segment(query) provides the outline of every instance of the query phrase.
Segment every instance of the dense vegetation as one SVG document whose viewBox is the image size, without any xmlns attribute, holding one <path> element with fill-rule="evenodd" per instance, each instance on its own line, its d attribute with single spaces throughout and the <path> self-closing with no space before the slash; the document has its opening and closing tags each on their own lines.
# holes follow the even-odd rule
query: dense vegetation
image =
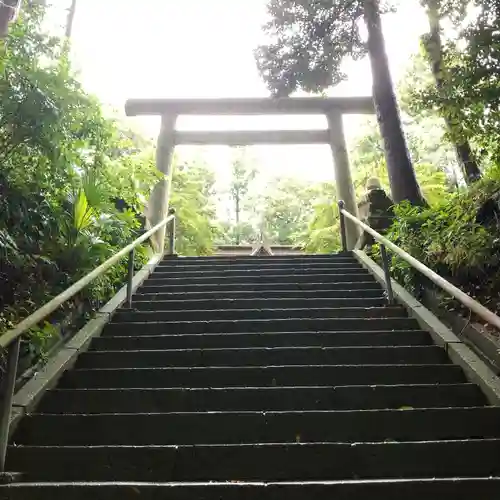
<svg viewBox="0 0 500 500">
<path fill-rule="evenodd" d="M 500 312 L 500 304 L 498 300 L 500 289 L 500 249 L 498 208 L 488 203 L 500 191 L 500 171 L 491 168 L 483 178 L 466 191 L 461 191 L 447 197 L 437 205 L 425 210 L 419 210 L 404 204 L 397 208 L 398 219 L 389 233 L 389 238 L 427 265 L 471 295 L 479 297 L 483 303 Z M 413 288 L 419 281 L 411 269 L 398 259 L 394 259 L 394 269 L 397 275 L 408 287 Z"/>
<path fill-rule="evenodd" d="M 26 6 L 18 20 L 10 26 L 0 79 L 0 268 L 0 332 L 9 328 L 132 241 L 139 233 L 143 224 L 140 216 L 152 187 L 160 176 L 154 165 L 154 147 L 114 118 L 106 117 L 98 100 L 84 91 L 67 61 L 64 41 L 50 36 L 42 31 L 43 9 Z M 178 228 L 178 251 L 185 254 L 210 254 L 215 233 L 212 229 L 214 206 L 210 199 L 214 175 L 203 165 L 182 165 L 177 161 L 171 203 L 176 206 L 180 221 Z M 105 302 L 123 282 L 126 272 L 126 262 L 122 262 L 92 284 L 48 321 L 32 332 L 31 339 L 25 346 L 36 358 L 57 335 L 56 325 L 75 320 Z M 147 245 L 138 250 L 137 266 L 142 265 L 151 251 Z"/>
<path fill-rule="evenodd" d="M 444 3 L 439 17 L 449 20 L 455 29 L 441 43 L 442 67 L 440 86 L 433 85 L 430 71 L 425 71 L 421 56 L 416 56 L 402 89 L 407 111 L 415 117 L 441 115 L 447 122 L 446 137 L 456 144 L 468 144 L 474 161 L 480 162 L 485 177 L 471 186 L 445 198 L 431 210 L 420 213 L 407 207 L 400 207 L 400 220 L 393 228 L 392 237 L 428 265 L 494 310 L 499 311 L 500 274 L 499 257 L 499 199 L 500 189 L 498 113 L 498 69 L 500 65 L 500 54 L 498 50 L 498 36 L 500 24 L 500 2 L 493 0 L 467 2 L 455 0 Z M 411 273 L 396 262 L 396 269 L 402 278 L 413 283 Z M 423 56 L 428 55 L 427 40 L 423 38 Z M 466 20 L 463 12 L 464 4 L 469 15 Z M 472 171 L 465 169 L 465 179 Z"/>
</svg>

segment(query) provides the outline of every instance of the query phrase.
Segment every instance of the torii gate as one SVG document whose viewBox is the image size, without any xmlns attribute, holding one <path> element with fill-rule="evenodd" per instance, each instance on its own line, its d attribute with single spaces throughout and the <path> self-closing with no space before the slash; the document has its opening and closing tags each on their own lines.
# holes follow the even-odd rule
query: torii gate
<svg viewBox="0 0 500 500">
<path fill-rule="evenodd" d="M 371 114 L 375 113 L 372 97 L 349 97 L 327 98 L 315 97 L 293 98 L 236 98 L 214 99 L 131 99 L 126 102 L 126 112 L 127 116 L 148 115 L 158 115 L 162 117 L 156 157 L 157 168 L 166 176 L 155 187 L 151 195 L 148 218 L 151 225 L 159 223 L 167 215 L 171 178 L 171 159 L 176 145 L 222 145 L 237 146 L 261 144 L 330 144 L 333 155 L 336 185 L 338 199 L 344 200 L 346 208 L 350 213 L 357 215 L 357 208 L 350 170 L 342 118 L 342 114 Z M 303 115 L 324 114 L 327 118 L 328 130 L 279 130 L 257 131 L 175 131 L 176 122 L 178 115 L 272 115 L 274 114 Z M 354 248 L 358 235 L 358 229 L 352 222 L 346 221 L 347 239 L 348 249 Z M 156 244 L 162 251 L 165 234 L 163 230 L 158 233 Z"/>
</svg>

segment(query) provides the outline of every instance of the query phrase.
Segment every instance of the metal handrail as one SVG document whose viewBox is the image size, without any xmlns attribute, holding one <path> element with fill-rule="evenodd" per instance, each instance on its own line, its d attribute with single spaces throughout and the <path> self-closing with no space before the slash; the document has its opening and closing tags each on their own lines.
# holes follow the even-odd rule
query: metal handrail
<svg viewBox="0 0 500 500">
<path fill-rule="evenodd" d="M 132 301 L 132 282 L 134 274 L 134 261 L 135 249 L 142 243 L 154 235 L 161 229 L 170 223 L 168 238 L 169 242 L 168 250 L 171 255 L 175 253 L 175 211 L 171 209 L 168 216 L 100 265 L 95 269 L 72 285 L 0 337 L 0 349 L 6 349 L 6 365 L 0 391 L 0 474 L 5 471 L 5 463 L 12 407 L 12 402 L 15 386 L 21 336 L 34 326 L 38 324 L 62 305 L 72 298 L 94 280 L 102 275 L 122 258 L 128 255 L 127 292 L 127 302 L 130 308 Z"/>
<path fill-rule="evenodd" d="M 392 286 L 390 277 L 389 266 L 386 249 L 390 250 L 401 258 L 439 287 L 451 295 L 463 305 L 475 313 L 489 324 L 500 329 L 500 317 L 439 275 L 412 256 L 353 215 L 345 210 L 343 201 L 339 201 L 339 212 L 341 220 L 346 217 L 364 230 L 380 243 L 385 277 L 385 282 L 390 302 L 393 300 Z M 345 223 L 341 223 L 341 230 L 345 232 Z M 343 251 L 348 250 L 343 242 Z M 346 241 L 343 234 L 342 241 Z"/>
</svg>

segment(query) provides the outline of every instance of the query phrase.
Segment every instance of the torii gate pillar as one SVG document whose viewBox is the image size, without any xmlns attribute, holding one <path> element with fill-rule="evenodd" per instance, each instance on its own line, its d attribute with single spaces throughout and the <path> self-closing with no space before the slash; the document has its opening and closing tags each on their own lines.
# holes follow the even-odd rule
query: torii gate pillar
<svg viewBox="0 0 500 500">
<path fill-rule="evenodd" d="M 175 126 L 177 119 L 177 114 L 170 114 L 168 115 L 162 115 L 160 131 L 158 138 L 156 154 L 156 168 L 163 174 L 163 178 L 156 184 L 151 193 L 145 215 L 148 225 L 152 227 L 164 220 L 168 213 L 172 175 L 172 160 L 175 147 Z M 166 227 L 164 226 L 150 239 L 156 252 L 163 253 L 165 244 Z"/>
<path fill-rule="evenodd" d="M 342 114 L 338 111 L 332 110 L 327 115 L 329 127 L 330 145 L 334 163 L 335 176 L 337 193 L 337 199 L 344 201 L 346 210 L 357 217 L 358 211 L 350 169 L 346 143 L 342 118 Z M 354 249 L 359 236 L 358 227 L 355 223 L 346 218 L 346 227 L 347 247 L 349 250 Z"/>
</svg>

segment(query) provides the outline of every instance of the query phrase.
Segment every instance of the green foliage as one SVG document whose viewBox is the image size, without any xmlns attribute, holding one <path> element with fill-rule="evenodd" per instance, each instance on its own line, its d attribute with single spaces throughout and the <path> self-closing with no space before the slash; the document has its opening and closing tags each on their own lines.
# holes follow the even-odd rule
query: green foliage
<svg viewBox="0 0 500 500">
<path fill-rule="evenodd" d="M 423 194 L 428 203 L 432 205 L 442 200 L 450 190 L 454 181 L 452 166 L 454 157 L 449 144 L 443 141 L 444 128 L 433 116 L 420 121 L 407 120 L 406 134 L 411 154 L 414 160 L 416 174 Z M 389 190 L 389 185 L 387 169 L 383 151 L 382 139 L 375 123 L 370 120 L 365 123 L 362 134 L 353 144 L 351 152 L 354 185 L 358 197 L 362 196 L 367 180 L 372 177 L 380 178 L 386 190 Z"/>
<path fill-rule="evenodd" d="M 280 178 L 269 184 L 263 197 L 263 219 L 267 237 L 274 243 L 285 244 L 303 244 L 310 222 L 317 215 L 318 207 L 330 203 L 334 198 L 334 187 L 330 184 L 315 184 L 288 178 Z"/>
<path fill-rule="evenodd" d="M 464 192 L 457 193 L 432 208 L 422 210 L 403 205 L 397 207 L 397 218 L 387 237 L 429 267 L 473 296 L 488 301 L 493 297 L 498 297 L 500 279 L 500 240 L 498 236 L 498 225 L 494 222 L 487 225 L 480 224 L 476 218 L 479 209 L 491 195 L 500 191 L 500 174 L 493 169 L 486 177 Z M 398 259 L 394 259 L 393 266 L 396 277 L 406 285 L 410 287 L 414 286 L 416 274 L 409 266 Z"/>
<path fill-rule="evenodd" d="M 0 79 L 0 158 L 4 172 L 9 172 L 9 181 L 20 187 L 36 185 L 39 190 L 55 198 L 68 193 L 79 168 L 103 168 L 113 130 L 112 122 L 104 118 L 97 100 L 83 91 L 80 84 L 73 76 L 68 62 L 62 56 L 61 41 L 47 35 L 40 29 L 43 13 L 41 9 L 30 8 L 24 10 L 18 22 L 12 25 L 8 40 L 5 70 Z M 24 162 L 24 169 L 17 168 L 20 162 Z"/>
<path fill-rule="evenodd" d="M 122 132 L 115 121 L 105 117 L 98 101 L 83 90 L 64 55 L 63 42 L 42 32 L 43 9 L 29 7 L 24 9 L 18 21 L 11 25 L 0 81 L 0 270 L 0 331 L 8 329 L 96 267 L 136 237 L 141 225 L 132 211 L 117 212 L 111 199 L 118 196 L 139 212 L 157 178 L 150 153 L 138 153 L 127 131 Z M 121 262 L 62 307 L 44 323 L 27 334 L 23 348 L 24 354 L 31 358 L 41 358 L 58 330 L 56 325 L 89 311 L 105 302 L 123 282 L 126 272 L 126 262 Z M 147 258 L 148 251 L 145 247 L 138 250 L 137 266 Z"/>
<path fill-rule="evenodd" d="M 416 161 L 415 168 L 418 180 L 424 195 L 430 206 L 434 206 L 449 196 L 450 191 L 453 187 L 453 178 L 447 175 L 445 167 L 449 167 L 450 155 L 449 145 L 443 145 L 440 140 L 443 133 L 442 127 L 438 126 L 433 118 L 427 118 L 424 124 L 412 121 L 407 124 L 407 135 L 412 155 Z M 352 144 L 350 154 L 353 173 L 353 183 L 358 201 L 364 195 L 366 183 L 371 177 L 378 177 L 386 191 L 390 191 L 387 169 L 383 150 L 382 139 L 376 125 L 373 121 L 367 121 L 363 126 L 361 135 Z M 301 234 L 300 241 L 308 252 L 334 252 L 339 250 L 341 246 L 338 213 L 335 191 L 332 185 L 325 193 L 322 199 L 317 199 L 310 204 L 313 212 L 306 230 Z"/>
<path fill-rule="evenodd" d="M 237 224 L 230 221 L 220 221 L 217 228 L 216 235 L 216 243 L 219 245 L 233 245 L 239 239 L 240 244 L 253 244 L 259 239 L 258 229 L 252 222 L 248 221 L 244 221 Z"/>
<path fill-rule="evenodd" d="M 251 185 L 257 174 L 257 171 L 249 158 L 246 148 L 234 148 L 231 170 L 231 178 L 229 192 L 231 200 L 234 205 L 234 211 L 235 223 L 232 230 L 234 237 L 234 243 L 239 245 L 242 240 L 242 231 L 250 225 L 241 220 L 241 216 L 244 209 L 244 204 L 247 200 L 247 196 L 249 192 Z"/>
<path fill-rule="evenodd" d="M 341 246 L 339 217 L 338 208 L 336 202 L 327 200 L 314 204 L 314 214 L 305 232 L 302 236 L 305 250 L 312 253 L 332 253 L 340 250 Z"/>
<path fill-rule="evenodd" d="M 27 335 L 27 342 L 25 342 L 25 352 L 29 353 L 34 358 L 40 357 L 44 361 L 47 353 L 51 346 L 58 338 L 60 334 L 59 329 L 54 325 L 46 321 L 42 325 L 32 328 Z"/>
<path fill-rule="evenodd" d="M 443 75 L 443 84 L 439 90 L 429 82 L 428 77 L 415 79 L 412 86 L 407 89 L 405 101 L 409 104 L 408 108 L 414 115 L 438 111 L 448 119 L 453 129 L 452 139 L 469 141 L 475 153 L 482 158 L 483 164 L 496 164 L 500 161 L 499 110 L 500 96 L 499 83 L 500 53 L 498 49 L 500 42 L 500 3 L 496 0 L 480 0 L 469 3 L 475 5 L 475 9 L 469 9 L 469 17 L 465 20 L 459 16 L 455 29 L 443 46 L 443 67 L 447 69 Z"/>
<path fill-rule="evenodd" d="M 436 108 L 446 124 L 448 139 L 453 143 L 459 165 L 463 173 L 463 177 L 466 183 L 470 184 L 478 180 L 482 174 L 474 152 L 469 141 L 469 135 L 463 125 L 462 110 L 456 110 L 450 113 L 450 106 L 444 104 L 450 82 L 450 72 L 444 55 L 441 30 L 441 22 L 443 15 L 440 11 L 440 0 L 426 0 L 429 7 L 427 11 L 429 20 L 430 32 L 422 37 L 422 51 L 425 55 L 431 69 L 435 86 L 427 86 L 438 98 Z M 457 7 L 458 11 L 454 12 L 455 18 L 462 19 L 465 14 L 465 2 L 461 2 Z M 415 93 L 413 86 L 409 92 Z"/>
<path fill-rule="evenodd" d="M 335 0 L 326 3 L 322 0 L 314 0 L 307 2 L 292 0 L 271 0 L 268 5 L 268 12 L 271 19 L 265 27 L 266 32 L 270 39 L 269 45 L 262 45 L 257 49 L 255 54 L 259 70 L 272 92 L 279 96 L 287 96 L 299 88 L 317 93 L 344 80 L 346 75 L 341 72 L 340 66 L 345 56 L 350 56 L 357 59 L 365 55 L 366 49 L 358 29 L 356 21 L 363 15 L 362 1 L 346 2 L 342 0 Z"/>
<path fill-rule="evenodd" d="M 435 6 L 437 10 L 440 20 L 446 19 L 452 22 L 455 26 L 462 22 L 467 13 L 467 9 L 471 4 L 471 0 L 419 0 L 422 6 L 427 9 L 431 8 Z"/>
<path fill-rule="evenodd" d="M 217 238 L 219 244 L 237 245 L 242 243 L 249 244 L 259 239 L 261 226 L 260 215 L 262 197 L 254 193 L 255 184 L 254 182 L 258 175 L 258 171 L 248 149 L 241 147 L 233 147 L 231 151 L 231 167 L 228 187 L 220 192 L 221 198 L 226 202 L 227 210 L 226 218 L 219 223 Z"/>
<path fill-rule="evenodd" d="M 218 233 L 218 229 L 213 222 L 215 218 L 214 191 L 215 178 L 213 173 L 207 166 L 197 163 L 179 165 L 175 167 L 172 182 L 170 205 L 176 209 L 177 227 L 176 252 L 185 255 L 208 255 L 212 253 L 214 241 Z"/>
<path fill-rule="evenodd" d="M 287 96 L 300 88 L 308 92 L 318 93 L 345 80 L 346 76 L 340 68 L 346 56 L 356 60 L 366 56 L 367 47 L 361 34 L 359 21 L 363 19 L 364 9 L 364 0 L 347 1 L 343 0 L 310 0 L 306 2 L 301 0 L 270 0 L 268 4 L 268 13 L 270 20 L 264 28 L 269 40 L 268 44 L 259 46 L 254 53 L 260 73 L 271 91 L 278 96 Z M 377 2 L 380 13 L 391 10 L 390 2 L 384 0 Z"/>
<path fill-rule="evenodd" d="M 251 182 L 255 179 L 257 172 L 256 168 L 251 163 L 248 157 L 248 152 L 243 148 L 234 148 L 233 158 L 231 170 L 232 176 L 230 186 L 230 195 L 235 204 L 239 206 L 249 191 Z"/>
<path fill-rule="evenodd" d="M 304 181 L 294 178 L 281 177 L 272 179 L 261 189 L 250 192 L 245 205 L 244 219 L 237 225 L 227 222 L 221 224 L 218 242 L 222 244 L 234 244 L 237 235 L 242 243 L 249 244 L 260 240 L 261 235 L 268 244 L 306 246 L 309 252 L 322 251 L 329 245 L 324 241 L 325 231 L 316 233 L 314 243 L 309 243 L 309 234 L 319 228 L 320 224 L 325 224 L 324 212 L 330 210 L 335 198 L 335 187 L 329 183 L 315 183 Z M 260 179 L 256 179 L 257 184 Z"/>
</svg>

